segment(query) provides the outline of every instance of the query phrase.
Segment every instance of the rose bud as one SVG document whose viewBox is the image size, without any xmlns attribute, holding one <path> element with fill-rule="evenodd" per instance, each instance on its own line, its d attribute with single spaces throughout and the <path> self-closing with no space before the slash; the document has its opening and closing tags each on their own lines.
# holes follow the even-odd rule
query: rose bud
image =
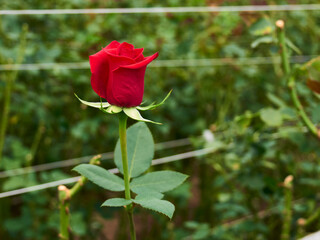
<svg viewBox="0 0 320 240">
<path fill-rule="evenodd" d="M 113 40 L 110 44 L 97 53 L 89 57 L 91 72 L 92 73 L 91 80 L 91 84 L 94 91 L 101 97 L 107 100 L 109 104 L 121 107 L 128 108 L 140 105 L 143 99 L 144 87 L 144 81 L 145 71 L 148 64 L 158 57 L 158 52 L 148 57 L 144 57 L 143 53 L 143 48 L 136 48 L 131 44 L 125 42 L 121 43 Z"/>
</svg>

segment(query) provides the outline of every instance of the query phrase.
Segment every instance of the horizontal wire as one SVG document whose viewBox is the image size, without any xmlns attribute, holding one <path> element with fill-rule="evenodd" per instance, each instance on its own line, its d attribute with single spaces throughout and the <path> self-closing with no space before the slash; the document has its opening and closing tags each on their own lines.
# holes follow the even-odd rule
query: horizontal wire
<svg viewBox="0 0 320 240">
<path fill-rule="evenodd" d="M 63 184 L 67 184 L 76 182 L 81 177 L 72 177 L 74 178 L 69 178 L 65 179 L 37 185 L 29 187 L 19 189 L 0 193 L 0 199 L 6 197 L 14 196 L 17 195 L 30 192 L 36 191 L 53 187 Z M 171 162 L 190 158 L 198 156 L 202 156 L 210 153 L 216 150 L 215 146 L 210 148 L 206 148 L 198 150 L 192 151 L 187 152 L 170 156 L 157 159 L 156 159 L 152 161 L 152 165 L 157 165 Z M 165 147 L 173 142 L 177 146 L 181 144 L 182 145 L 184 144 L 182 140 L 187 140 L 182 138 L 180 143 L 175 140 L 167 142 L 161 143 L 163 146 L 163 148 L 161 148 L 160 142 L 158 148 L 165 149 Z M 116 168 L 108 170 L 110 171 L 110 172 L 115 174 L 119 172 L 120 171 Z M 270 134 L 270 136 L 277 138 L 281 137 L 277 135 L 277 133 Z M 305 132 L 308 130 L 306 128 L 302 128 L 303 132 Z M 225 131 L 220 131 L 216 133 L 221 133 Z"/>
<path fill-rule="evenodd" d="M 151 63 L 149 67 L 188 67 L 211 66 L 239 65 L 256 65 L 271 64 L 275 62 L 280 63 L 282 58 L 278 57 L 243 57 L 241 58 L 225 58 L 203 59 L 186 59 L 164 60 L 158 60 Z M 0 64 L 0 71 L 20 71 L 43 70 L 48 70 L 55 69 L 53 70 L 64 69 L 89 69 L 90 67 L 89 62 L 73 62 L 69 63 L 43 63 L 21 64 Z M 302 63 L 307 61 L 314 57 L 318 57 L 315 55 L 307 55 L 305 56 L 292 56 L 290 62 L 293 63 Z"/>
<path fill-rule="evenodd" d="M 73 166 L 77 164 L 89 162 L 92 157 L 97 156 L 95 155 L 89 155 L 91 156 L 87 156 L 76 158 L 70 159 L 48 163 L 37 165 L 31 167 L 19 168 L 0 172 L 0 178 L 3 178 L 16 176 L 26 174 L 49 170 L 66 167 Z M 176 140 L 174 140 L 155 144 L 155 149 L 158 150 L 167 149 L 177 147 L 190 145 L 190 141 L 186 138 L 182 139 Z M 113 158 L 113 152 L 107 152 L 109 153 L 104 153 L 100 154 L 101 156 L 101 161 L 107 160 Z"/>
<path fill-rule="evenodd" d="M 4 171 L 0 172 L 0 178 L 12 177 L 27 174 L 39 172 L 49 170 L 60 168 L 73 166 L 77 164 L 89 162 L 92 157 L 97 156 L 95 155 L 86 156 L 59 161 L 31 166 L 31 167 L 18 168 Z M 186 146 L 192 144 L 188 138 L 182 138 L 184 139 L 173 140 L 155 144 L 155 150 L 159 150 L 170 149 L 172 148 Z M 101 162 L 113 158 L 113 152 L 109 152 L 105 153 L 101 153 Z M 271 135 L 276 139 L 281 137 L 278 132 Z M 219 134 L 225 132 L 225 130 L 217 131 L 214 133 Z M 308 131 L 306 127 L 301 129 L 302 132 L 306 132 Z"/>
<path fill-rule="evenodd" d="M 14 196 L 30 192 L 47 189 L 49 188 L 72 183 L 76 182 L 80 179 L 79 175 L 78 177 L 74 177 L 46 183 L 33 186 L 0 193 L 0 199 L 2 198 Z M 175 161 L 182 160 L 194 157 L 201 156 L 208 154 L 214 151 L 216 149 L 214 148 L 206 148 L 204 149 L 196 150 L 170 156 L 157 159 L 156 159 L 152 161 L 152 165 L 157 165 L 171 162 Z M 116 168 L 114 168 L 109 170 L 110 172 L 114 174 L 119 173 L 119 170 Z"/>
<path fill-rule="evenodd" d="M 205 6 L 183 7 L 158 7 L 136 8 L 109 8 L 87 9 L 39 9 L 17 10 L 0 10 L 0 15 L 39 15 L 82 14 L 108 14 L 131 13 L 188 13 L 211 12 L 245 12 L 286 11 L 293 11 L 316 10 L 320 10 L 320 4 L 298 4 L 292 5 L 286 4 L 288 5 L 256 5 L 234 6 Z"/>
</svg>

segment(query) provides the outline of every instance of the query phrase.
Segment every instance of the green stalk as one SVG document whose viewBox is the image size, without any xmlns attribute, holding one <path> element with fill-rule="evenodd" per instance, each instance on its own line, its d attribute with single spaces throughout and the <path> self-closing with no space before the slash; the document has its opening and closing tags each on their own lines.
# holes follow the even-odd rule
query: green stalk
<svg viewBox="0 0 320 240">
<path fill-rule="evenodd" d="M 70 204 L 70 194 L 69 196 L 70 191 L 68 188 L 62 185 L 61 184 L 58 188 L 59 192 L 59 198 L 60 202 L 59 206 L 60 210 L 60 227 L 59 238 L 62 240 L 69 240 L 70 214 L 69 208 Z"/>
<path fill-rule="evenodd" d="M 296 239 L 300 239 L 304 237 L 306 235 L 305 230 L 305 222 L 306 220 L 302 218 L 299 218 L 297 221 L 297 228 Z"/>
<path fill-rule="evenodd" d="M 307 227 L 315 223 L 315 222 L 319 222 L 320 214 L 320 208 L 317 208 L 315 212 L 312 214 L 306 219 L 301 218 L 297 220 L 298 228 L 298 237 L 301 238 L 304 236 L 305 236 L 306 230 Z"/>
<path fill-rule="evenodd" d="M 60 213 L 60 223 L 59 238 L 62 240 L 69 240 L 70 238 L 69 234 L 70 228 L 70 211 L 69 209 L 70 205 L 70 201 L 75 194 L 81 189 L 87 180 L 87 178 L 83 176 L 81 176 L 77 183 L 70 189 L 63 185 L 58 186 L 59 193 L 59 197 L 60 205 L 59 203 Z M 97 155 L 90 160 L 89 164 L 94 164 L 94 165 L 98 164 L 100 159 L 101 159 L 101 155 Z"/>
<path fill-rule="evenodd" d="M 311 133 L 317 137 L 319 137 L 317 127 L 315 126 L 307 115 L 299 99 L 296 88 L 295 78 L 291 75 L 291 71 L 289 61 L 289 56 L 286 44 L 285 38 L 284 23 L 282 20 L 278 20 L 276 24 L 278 31 L 278 39 L 281 50 L 281 57 L 284 71 L 287 78 L 287 85 L 290 90 L 291 98 L 297 111 L 304 123 Z"/>
<path fill-rule="evenodd" d="M 5 137 L 7 126 L 9 115 L 11 99 L 11 94 L 13 86 L 13 81 L 11 77 L 10 79 L 10 74 L 5 87 L 4 102 L 3 109 L 1 121 L 0 132 L 0 167 L 2 163 L 2 154 L 4 145 Z"/>
<path fill-rule="evenodd" d="M 8 120 L 10 111 L 11 99 L 11 95 L 18 72 L 17 69 L 10 74 L 8 72 L 5 90 L 4 99 L 3 111 L 1 115 L 0 136 L 0 168 L 2 164 L 2 157 L 5 139 L 5 136 L 8 124 Z M 23 25 L 20 41 L 20 44 L 17 57 L 16 64 L 21 64 L 24 58 L 26 46 L 26 37 L 28 30 L 28 25 Z M 9 59 L 9 64 L 13 63 L 13 59 Z"/>
<path fill-rule="evenodd" d="M 304 226 L 308 226 L 310 225 L 320 218 L 320 208 L 318 208 L 310 217 L 305 220 L 305 222 Z"/>
<path fill-rule="evenodd" d="M 290 175 L 285 178 L 284 183 L 285 199 L 284 213 L 283 225 L 281 235 L 281 240 L 289 240 L 290 238 L 290 234 L 292 218 L 292 203 L 293 187 L 292 185 L 293 177 L 294 176 Z"/>
<path fill-rule="evenodd" d="M 119 114 L 119 134 L 121 150 L 122 159 L 123 171 L 124 178 L 125 192 L 125 199 L 130 200 L 131 200 L 130 189 L 130 179 L 128 171 L 128 167 L 127 148 L 126 127 L 127 123 L 127 116 L 122 112 L 120 113 Z M 128 214 L 130 225 L 130 232 L 131 240 L 136 240 L 136 236 L 134 223 L 133 218 L 133 205 L 131 204 L 126 207 L 126 210 Z"/>
<path fill-rule="evenodd" d="M 33 143 L 32 144 L 30 152 L 26 157 L 26 166 L 29 167 L 31 166 L 40 143 L 40 141 L 45 129 L 43 121 L 42 123 L 41 121 L 36 132 Z"/>
<path fill-rule="evenodd" d="M 119 132 L 121 151 L 122 158 L 123 172 L 124 176 L 125 192 L 125 197 L 128 201 L 129 200 L 131 199 L 130 190 L 130 180 L 128 170 L 127 148 L 126 131 L 127 120 L 127 116 L 123 113 L 121 112 L 119 115 Z"/>
</svg>

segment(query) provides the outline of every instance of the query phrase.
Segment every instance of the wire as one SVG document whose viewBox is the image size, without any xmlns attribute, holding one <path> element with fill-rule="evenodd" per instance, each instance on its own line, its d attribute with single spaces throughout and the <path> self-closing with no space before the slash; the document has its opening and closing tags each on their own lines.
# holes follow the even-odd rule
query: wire
<svg viewBox="0 0 320 240">
<path fill-rule="evenodd" d="M 0 10 L 0 15 L 41 15 L 74 14 L 109 14 L 132 13 L 188 13 L 211 12 L 246 12 L 287 11 L 291 11 L 320 10 L 320 4 L 297 4 L 293 5 L 256 5 L 234 6 L 205 6 L 183 7 L 163 7 L 141 8 L 110 8 L 88 9 L 39 9 L 17 10 Z"/>
<path fill-rule="evenodd" d="M 0 172 L 0 179 L 3 178 L 10 177 L 27 174 L 39 172 L 49 170 L 60 168 L 73 166 L 77 164 L 89 162 L 91 158 L 96 155 L 90 155 L 82 157 L 75 158 L 49 163 L 41 164 L 29 167 L 20 168 L 8 170 Z M 190 140 L 187 137 L 182 139 L 174 140 L 155 144 L 155 150 L 161 150 L 173 148 L 178 147 L 187 146 L 191 144 Z M 100 154 L 101 156 L 101 161 L 109 160 L 113 158 L 113 152 L 109 152 Z M 278 133 L 273 133 L 272 135 L 274 139 L 281 138 L 281 135 Z M 304 126 L 300 131 L 305 133 L 309 131 Z M 227 130 L 223 130 L 221 131 L 214 132 L 219 135 Z"/>
<path fill-rule="evenodd" d="M 0 193 L 0 199 L 6 197 L 13 196 L 29 192 L 45 189 L 63 184 L 67 184 L 72 183 L 78 181 L 79 177 L 74 177 L 72 178 L 64 179 L 42 184 L 24 188 L 19 189 L 6 192 Z M 198 150 L 192 151 L 161 158 L 153 160 L 151 165 L 157 165 L 171 162 L 190 158 L 198 156 L 202 156 L 213 152 L 218 149 L 215 146 L 210 148 L 206 148 Z M 188 139 L 181 139 L 179 140 L 175 140 L 167 142 L 157 144 L 157 150 L 161 149 L 165 149 L 169 146 L 182 146 L 187 143 Z M 281 137 L 278 133 L 269 134 L 275 139 Z M 109 171 L 114 174 L 119 172 L 117 168 L 109 170 Z M 302 128 L 303 132 L 307 131 L 306 127 Z M 225 131 L 220 131 L 216 133 L 221 133 Z"/>
<path fill-rule="evenodd" d="M 78 181 L 80 177 L 71 177 L 73 178 L 69 178 L 51 182 L 46 183 L 29 187 L 18 189 L 1 193 L 0 194 L 0 199 L 3 198 L 7 197 L 14 196 L 30 192 L 47 189 L 49 188 L 58 186 L 64 184 L 62 185 L 73 183 Z M 152 161 L 152 165 L 157 165 L 171 162 L 181 160 L 188 159 L 194 157 L 203 156 L 208 154 L 217 149 L 215 148 L 206 148 L 204 149 L 196 150 L 170 156 L 157 159 L 156 159 Z M 119 173 L 119 170 L 116 168 L 108 170 L 114 174 Z"/>
<path fill-rule="evenodd" d="M 96 155 L 89 155 L 91 156 L 87 156 L 76 158 L 70 159 L 48 163 L 37 165 L 31 167 L 19 168 L 0 172 L 0 178 L 3 178 L 16 176 L 20 175 L 33 173 L 42 171 L 49 170 L 66 167 L 73 166 L 77 164 L 89 162 L 91 158 L 95 156 Z M 167 149 L 177 147 L 190 145 L 190 142 L 188 138 L 183 138 L 185 139 L 174 140 L 155 144 L 155 149 L 158 150 Z M 109 153 L 104 153 L 100 154 L 101 156 L 101 161 L 107 160 L 113 158 L 113 152 L 107 152 Z"/>
<path fill-rule="evenodd" d="M 260 65 L 267 64 L 280 63 L 281 61 L 280 57 L 244 57 L 242 58 L 225 58 L 203 59 L 187 59 L 165 60 L 158 60 L 152 63 L 148 66 L 153 67 L 196 67 L 203 66 L 201 67 L 214 66 L 239 65 Z M 73 62 L 71 63 L 44 63 L 22 64 L 0 64 L 0 71 L 21 71 L 44 70 L 48 70 L 55 69 L 53 70 L 64 69 L 86 69 L 90 68 L 89 62 Z M 310 55 L 304 56 L 292 56 L 290 63 L 304 63 L 312 58 L 318 56 Z"/>
</svg>

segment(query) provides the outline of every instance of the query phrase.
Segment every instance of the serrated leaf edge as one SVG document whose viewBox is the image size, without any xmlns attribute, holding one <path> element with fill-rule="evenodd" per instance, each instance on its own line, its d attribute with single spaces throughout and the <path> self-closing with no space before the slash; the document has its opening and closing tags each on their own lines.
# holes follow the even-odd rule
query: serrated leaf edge
<svg viewBox="0 0 320 240">
<path fill-rule="evenodd" d="M 175 211 L 175 208 L 174 203 L 173 205 L 170 201 L 154 198 L 152 199 L 150 199 L 149 201 L 154 199 L 157 200 L 161 201 L 165 201 L 169 203 L 173 206 L 173 211 L 171 216 L 168 215 L 164 213 L 154 209 L 143 206 L 138 202 L 142 200 L 143 202 L 143 199 L 139 200 L 132 199 L 134 200 L 131 201 L 137 204 L 146 209 L 151 210 L 158 213 L 162 214 L 166 216 L 171 220 Z M 144 200 L 147 201 L 148 201 L 148 200 Z"/>
</svg>

